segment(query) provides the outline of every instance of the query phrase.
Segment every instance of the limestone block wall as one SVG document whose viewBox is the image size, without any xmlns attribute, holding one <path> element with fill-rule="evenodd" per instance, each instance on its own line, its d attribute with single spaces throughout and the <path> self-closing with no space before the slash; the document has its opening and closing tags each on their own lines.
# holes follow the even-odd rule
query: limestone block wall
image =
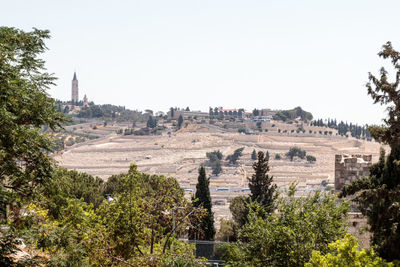
<svg viewBox="0 0 400 267">
<path fill-rule="evenodd" d="M 369 176 L 369 167 L 372 163 L 372 155 L 335 155 L 335 190 L 341 190 L 343 186 L 349 184 L 353 181 L 362 177 Z"/>
</svg>

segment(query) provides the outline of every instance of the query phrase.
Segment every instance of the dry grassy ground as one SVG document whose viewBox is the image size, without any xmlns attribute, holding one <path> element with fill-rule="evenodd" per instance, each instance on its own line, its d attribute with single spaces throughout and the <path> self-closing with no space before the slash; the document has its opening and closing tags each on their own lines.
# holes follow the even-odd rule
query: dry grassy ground
<svg viewBox="0 0 400 267">
<path fill-rule="evenodd" d="M 343 153 L 356 154 L 373 154 L 373 162 L 378 160 L 380 143 L 370 142 L 337 136 L 311 135 L 301 133 L 279 134 L 275 131 L 270 131 L 254 135 L 244 135 L 233 131 L 229 132 L 217 127 L 207 126 L 188 126 L 190 127 L 168 135 L 166 131 L 162 136 L 119 136 L 113 133 L 104 138 L 73 146 L 62 153 L 55 155 L 55 159 L 64 167 L 81 171 L 106 179 L 111 175 L 127 171 L 129 166 L 133 162 L 138 165 L 140 171 L 153 174 L 161 174 L 176 177 L 183 188 L 190 188 L 194 189 L 197 181 L 197 170 L 200 165 L 206 162 L 206 152 L 220 150 L 225 156 L 232 153 L 237 148 L 244 147 L 243 155 L 237 166 L 223 166 L 223 172 L 217 177 L 210 177 L 210 189 L 214 204 L 213 208 L 217 224 L 220 218 L 230 218 L 229 207 L 229 202 L 235 195 L 243 194 L 240 189 L 248 187 L 246 177 L 252 175 L 251 160 L 252 149 L 269 151 L 271 157 L 270 162 L 271 172 L 277 185 L 283 190 L 293 181 L 298 182 L 299 193 L 306 193 L 312 190 L 321 189 L 321 181 L 325 180 L 332 185 L 334 181 L 334 155 Z M 296 160 L 292 162 L 287 159 L 278 160 L 274 159 L 276 153 L 283 155 L 293 146 L 297 146 L 307 151 L 307 153 L 316 157 L 317 161 L 311 165 L 304 160 Z M 216 192 L 218 188 L 225 188 L 229 192 Z M 207 173 L 211 174 L 211 169 L 207 167 Z M 283 127 L 278 125 L 273 128 Z"/>
</svg>

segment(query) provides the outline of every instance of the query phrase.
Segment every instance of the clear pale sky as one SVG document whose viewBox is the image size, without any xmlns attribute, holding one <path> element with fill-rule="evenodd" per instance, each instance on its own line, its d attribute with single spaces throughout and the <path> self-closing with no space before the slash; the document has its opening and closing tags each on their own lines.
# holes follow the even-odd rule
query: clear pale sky
<svg viewBox="0 0 400 267">
<path fill-rule="evenodd" d="M 70 100 L 71 81 L 76 68 L 80 91 L 80 99 L 85 93 L 91 101 L 101 104 L 110 103 L 140 110 L 148 109 L 166 111 L 172 106 L 208 111 L 208 107 L 222 106 L 226 108 L 261 108 L 284 109 L 300 106 L 318 118 L 335 118 L 360 123 L 379 123 L 384 116 L 384 108 L 372 104 L 365 87 L 369 70 L 376 74 L 382 65 L 390 66 L 378 58 L 377 54 L 385 42 L 392 41 L 394 48 L 400 50 L 400 26 L 399 22 L 400 0 L 352 1 L 284 1 L 184 0 L 180 1 L 160 0 L 127 1 L 75 0 L 71 1 L 37 0 L 1 0 L 0 25 L 30 30 L 34 27 L 51 31 L 52 38 L 47 41 L 48 50 L 44 55 L 48 70 L 58 77 L 57 86 L 48 91 L 53 97 L 64 100 Z"/>
</svg>

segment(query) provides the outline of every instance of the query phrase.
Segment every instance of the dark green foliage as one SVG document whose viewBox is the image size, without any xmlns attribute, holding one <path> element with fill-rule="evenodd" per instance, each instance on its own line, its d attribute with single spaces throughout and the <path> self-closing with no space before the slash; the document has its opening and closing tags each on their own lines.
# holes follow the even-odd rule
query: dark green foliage
<svg viewBox="0 0 400 267">
<path fill-rule="evenodd" d="M 215 175 L 219 175 L 222 171 L 221 161 L 220 160 L 216 160 L 216 161 L 211 162 L 212 174 Z"/>
<path fill-rule="evenodd" d="M 352 137 L 354 137 L 358 139 L 362 138 L 363 139 L 371 140 L 371 135 L 368 129 L 368 126 L 358 126 L 360 125 L 344 122 L 342 121 L 339 123 L 336 122 L 336 118 L 335 120 L 328 119 L 327 123 L 326 123 L 321 119 L 316 119 L 318 120 L 314 120 L 309 124 L 312 126 L 324 127 L 328 127 L 333 129 L 337 129 L 339 135 L 344 136 L 349 132 L 350 132 Z M 332 136 L 332 131 L 330 131 L 326 133 L 328 133 Z"/>
<path fill-rule="evenodd" d="M 129 131 L 134 135 L 142 136 L 146 135 L 150 135 L 150 130 L 147 128 L 141 128 L 143 129 L 136 130 L 132 132 L 133 131 Z"/>
<path fill-rule="evenodd" d="M 39 189 L 50 180 L 55 164 L 49 155 L 55 145 L 50 138 L 42 133 L 41 129 L 45 126 L 53 130 L 58 130 L 65 119 L 57 109 L 54 99 L 50 98 L 46 92 L 49 87 L 53 85 L 55 78 L 45 71 L 44 61 L 38 57 L 47 49 L 43 41 L 50 36 L 48 31 L 43 31 L 35 29 L 31 32 L 26 32 L 14 28 L 0 27 L 0 146 L 0 200 L 2 224 L 0 226 L 0 264 L 18 266 L 11 262 L 8 254 L 20 250 L 15 247 L 19 241 L 15 239 L 21 236 L 21 231 L 24 226 L 21 214 L 21 207 L 27 203 L 39 197 Z M 7 215 L 7 209 L 12 211 Z"/>
<path fill-rule="evenodd" d="M 109 104 L 101 105 L 95 105 L 94 103 L 90 103 L 89 107 L 82 107 L 77 116 L 79 118 L 84 118 L 88 119 L 97 118 L 105 120 L 106 119 L 110 119 L 118 121 L 145 121 L 146 116 L 139 111 L 126 109 L 124 106 L 117 106 Z"/>
<path fill-rule="evenodd" d="M 270 157 L 269 151 L 267 150 L 265 154 L 266 159 L 269 161 Z"/>
<path fill-rule="evenodd" d="M 398 63 L 400 59 L 400 54 L 392 48 L 391 43 L 387 42 L 378 56 L 385 58 L 390 58 L 396 73 L 394 76 L 396 80 L 392 83 L 388 81 L 387 71 L 381 67 L 379 79 L 369 72 L 369 81 L 366 86 L 368 91 L 375 103 L 379 103 L 387 106 L 388 116 L 384 121 L 386 125 L 370 127 L 368 128 L 373 138 L 389 145 L 391 150 L 389 155 L 385 158 L 385 153 L 382 149 L 379 162 L 371 166 L 370 171 L 370 176 L 355 181 L 351 184 L 344 187 L 341 192 L 341 196 L 355 195 L 354 200 L 363 214 L 367 216 L 369 227 L 372 234 L 371 243 L 376 246 L 377 251 L 381 257 L 389 261 L 400 259 L 400 227 L 397 227 L 400 223 L 400 127 L 400 93 L 399 89 L 400 75 L 400 67 Z"/>
<path fill-rule="evenodd" d="M 43 40 L 49 37 L 48 31 L 34 30 L 28 33 L 11 28 L 0 27 L 0 186 L 0 208 L 2 212 L 0 230 L 0 266 L 158 266 L 173 255 L 181 258 L 184 263 L 195 263 L 192 248 L 175 238 L 177 233 L 182 233 L 188 226 L 188 215 L 201 218 L 184 197 L 184 193 L 175 179 L 161 176 L 141 174 L 133 164 L 128 174 L 120 175 L 120 181 L 112 181 L 106 189 L 111 192 L 118 192 L 111 203 L 103 201 L 102 180 L 83 173 L 61 169 L 57 170 L 55 162 L 51 160 L 50 154 L 53 144 L 43 132 L 47 127 L 55 132 L 64 121 L 63 115 L 56 110 L 62 107 L 46 94 L 46 89 L 53 84 L 54 77 L 44 72 L 44 61 L 36 57 L 46 49 Z M 29 255 L 26 260 L 11 261 L 11 255 L 18 251 L 17 245 L 22 239 L 27 246 L 25 250 Z M 175 214 L 176 228 L 172 229 L 171 211 L 177 207 L 181 207 Z M 37 259 L 35 252 L 44 255 L 45 259 Z"/>
<path fill-rule="evenodd" d="M 100 206 L 104 199 L 103 186 L 103 180 L 85 173 L 80 173 L 74 170 L 68 170 L 61 168 L 54 173 L 51 181 L 48 182 L 43 189 L 43 195 L 47 198 L 45 206 L 49 211 L 49 213 L 53 218 L 58 219 L 60 215 L 60 210 L 62 207 L 67 205 L 67 199 L 70 198 L 81 199 L 88 204 L 92 204 L 96 208 Z"/>
<path fill-rule="evenodd" d="M 238 131 L 240 133 L 245 133 L 246 131 L 246 129 L 244 128 L 239 128 Z"/>
<path fill-rule="evenodd" d="M 209 160 L 209 163 L 213 171 L 211 172 L 215 175 L 220 175 L 218 174 L 222 172 L 222 166 L 221 161 L 223 157 L 223 154 L 218 150 L 219 151 L 207 152 L 206 155 Z"/>
<path fill-rule="evenodd" d="M 80 197 L 82 191 L 88 192 L 91 190 L 81 190 L 72 186 L 70 177 L 59 180 L 59 184 L 67 183 L 59 188 L 70 190 L 73 194 L 58 194 L 60 198 L 65 196 L 65 201 L 60 204 L 60 212 L 56 221 L 49 213 L 50 218 L 42 217 L 39 221 L 51 219 L 48 223 L 36 229 L 37 233 L 36 238 L 37 248 L 43 249 L 51 256 L 48 265 L 53 266 L 119 266 L 122 260 L 136 266 L 158 266 L 158 264 L 150 264 L 147 260 L 159 262 L 163 258 L 168 256 L 167 252 L 183 245 L 174 238 L 175 233 L 182 234 L 189 225 L 187 215 L 192 214 L 194 218 L 199 218 L 185 198 L 184 193 L 175 178 L 139 173 L 136 166 L 132 164 L 128 173 L 110 177 L 104 188 L 103 195 L 112 194 L 114 200 L 108 203 L 104 201 L 97 209 L 74 197 Z M 77 176 L 86 177 L 86 187 L 93 187 L 102 188 L 101 183 L 90 183 L 90 176 L 82 173 Z M 72 176 L 77 173 L 61 170 L 60 176 Z M 178 252 L 181 256 L 190 258 L 191 250 Z M 175 229 L 172 228 L 172 210 L 174 210 Z M 39 209 L 38 216 L 45 213 Z M 52 195 L 49 201 L 55 200 Z M 174 255 L 177 251 L 172 250 Z M 117 259 L 116 263 L 112 264 Z"/>
<path fill-rule="evenodd" d="M 363 214 L 367 216 L 370 231 L 372 232 L 371 243 L 377 246 L 377 252 L 384 258 L 390 261 L 400 259 L 399 254 L 400 231 L 397 225 L 400 221 L 400 210 L 396 203 L 400 203 L 400 167 L 395 163 L 396 159 L 400 159 L 400 149 L 394 148 L 386 159 L 384 151 L 382 149 L 379 162 L 371 166 L 370 171 L 370 177 L 366 177 L 355 181 L 351 184 L 343 187 L 340 196 L 355 195 L 354 200 L 357 204 L 358 208 Z"/>
<path fill-rule="evenodd" d="M 12 28 L 0 27 L 0 126 L 0 193 L 0 204 L 18 207 L 35 196 L 37 188 L 47 181 L 53 172 L 53 162 L 48 153 L 52 151 L 53 145 L 49 137 L 41 133 L 41 128 L 46 125 L 53 130 L 57 130 L 64 121 L 64 117 L 56 108 L 55 101 L 47 95 L 46 90 L 53 85 L 54 77 L 45 71 L 44 61 L 37 57 L 47 49 L 43 40 L 49 38 L 49 32 L 35 29 L 31 32 L 25 32 Z"/>
<path fill-rule="evenodd" d="M 274 202 L 277 197 L 276 187 L 277 188 L 276 184 L 273 184 L 273 176 L 268 176 L 269 169 L 268 160 L 262 151 L 258 151 L 258 160 L 255 162 L 253 164 L 254 173 L 251 178 L 248 178 L 249 183 L 249 187 L 251 191 L 251 197 L 252 201 L 256 201 L 265 207 L 268 211 L 272 211 L 274 207 Z"/>
<path fill-rule="evenodd" d="M 241 118 L 242 118 L 244 111 L 244 109 L 239 109 L 238 112 L 238 117 Z"/>
<path fill-rule="evenodd" d="M 103 190 L 102 192 L 104 197 L 108 195 L 112 196 L 123 192 L 124 189 L 121 181 L 122 177 L 126 174 L 117 174 L 119 175 L 114 175 L 110 176 L 104 184 L 103 186 Z"/>
<path fill-rule="evenodd" d="M 293 158 L 297 156 L 298 157 L 302 159 L 304 159 L 306 155 L 306 151 L 301 149 L 302 148 L 296 147 L 291 147 L 287 153 L 286 154 L 287 157 L 290 158 L 291 161 L 293 161 Z"/>
<path fill-rule="evenodd" d="M 275 155 L 275 160 L 280 160 L 281 159 L 281 155 L 278 153 L 276 154 Z"/>
<path fill-rule="evenodd" d="M 150 115 L 147 121 L 146 127 L 147 126 L 148 128 L 152 128 L 152 129 L 156 127 L 157 125 L 157 119 L 154 118 Z"/>
<path fill-rule="evenodd" d="M 178 119 L 178 121 L 177 128 L 180 129 L 184 120 L 181 114 Z"/>
<path fill-rule="evenodd" d="M 9 227 L 6 229 L 0 228 L 0 236 L 1 234 L 0 243 L 0 266 L 17 266 L 19 265 L 15 264 L 12 255 L 20 251 L 17 247 L 20 243 L 20 242 L 16 240 L 16 237 L 11 229 Z"/>
<path fill-rule="evenodd" d="M 255 149 L 254 149 L 251 155 L 251 159 L 253 160 L 257 160 L 257 154 Z"/>
<path fill-rule="evenodd" d="M 299 117 L 304 121 L 307 120 L 312 120 L 313 117 L 312 114 L 301 109 L 301 107 L 297 107 L 291 110 L 284 110 L 277 113 L 273 116 L 273 119 L 276 120 L 286 121 L 289 120 L 293 120 Z"/>
<path fill-rule="evenodd" d="M 302 266 L 309 261 L 313 250 L 318 250 L 325 254 L 329 249 L 328 244 L 338 239 L 343 237 L 346 232 L 346 214 L 348 210 L 348 205 L 342 202 L 338 202 L 334 195 L 316 193 L 307 197 L 298 198 L 294 196 L 294 188 L 289 193 L 289 197 L 277 200 L 276 205 L 277 212 L 270 213 L 269 210 L 257 203 L 252 203 L 249 211 L 248 222 L 239 232 L 239 242 L 236 244 L 231 244 L 224 256 L 229 266 Z"/>
<path fill-rule="evenodd" d="M 257 122 L 256 125 L 259 132 L 262 132 L 262 122 Z"/>
<path fill-rule="evenodd" d="M 218 150 L 217 151 L 209 152 L 206 153 L 207 159 L 208 157 L 210 161 L 222 160 L 223 156 L 222 152 Z"/>
<path fill-rule="evenodd" d="M 316 161 L 316 158 L 315 157 L 311 155 L 307 155 L 306 158 L 307 162 L 312 163 Z"/>
<path fill-rule="evenodd" d="M 199 171 L 198 182 L 196 186 L 196 190 L 195 197 L 192 201 L 193 207 L 202 207 L 206 210 L 207 214 L 201 219 L 196 228 L 189 229 L 189 239 L 206 240 L 214 240 L 215 233 L 214 222 L 214 218 L 212 210 L 212 205 L 210 193 L 209 188 L 209 180 L 206 176 L 206 174 L 204 166 L 200 166 Z"/>
<path fill-rule="evenodd" d="M 232 218 L 236 225 L 235 226 L 239 229 L 243 227 L 247 222 L 247 216 L 249 212 L 248 206 L 249 198 L 248 196 L 238 196 L 233 198 L 231 203 L 229 207 L 230 210 L 232 215 Z"/>
<path fill-rule="evenodd" d="M 244 147 L 238 149 L 236 149 L 232 155 L 228 155 L 226 158 L 226 160 L 230 161 L 228 162 L 232 164 L 237 164 L 237 160 L 238 160 L 241 155 L 242 157 L 242 153 L 244 149 Z"/>
</svg>

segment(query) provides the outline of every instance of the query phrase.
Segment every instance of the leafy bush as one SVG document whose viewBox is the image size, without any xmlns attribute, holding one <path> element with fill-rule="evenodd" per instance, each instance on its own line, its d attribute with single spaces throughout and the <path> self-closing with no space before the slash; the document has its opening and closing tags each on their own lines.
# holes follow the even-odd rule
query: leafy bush
<svg viewBox="0 0 400 267">
<path fill-rule="evenodd" d="M 276 120 L 286 121 L 289 120 L 293 120 L 299 117 L 304 121 L 308 120 L 312 120 L 313 117 L 312 114 L 301 109 L 301 107 L 297 107 L 291 110 L 284 110 L 277 113 L 273 116 L 273 119 Z"/>
<path fill-rule="evenodd" d="M 238 131 L 240 133 L 245 133 L 246 132 L 245 128 L 239 128 Z"/>
<path fill-rule="evenodd" d="M 66 142 L 66 146 L 71 146 L 75 144 L 74 138 L 73 137 L 69 137 Z"/>
<path fill-rule="evenodd" d="M 237 164 L 237 160 L 238 160 L 241 155 L 242 157 L 242 153 L 244 149 L 244 147 L 238 149 L 236 149 L 232 155 L 228 155 L 226 158 L 226 160 L 230 161 L 228 162 L 232 164 Z"/>
<path fill-rule="evenodd" d="M 302 148 L 296 147 L 291 147 L 287 153 L 285 155 L 292 161 L 294 160 L 292 159 L 296 156 L 302 159 L 304 159 L 306 155 L 306 151 L 301 149 Z"/>
<path fill-rule="evenodd" d="M 291 187 L 288 198 L 281 198 L 277 204 L 277 211 L 272 213 L 265 212 L 265 208 L 255 203 L 251 205 L 248 222 L 239 232 L 239 243 L 229 245 L 224 257 L 228 264 L 232 266 L 302 266 L 310 260 L 313 250 L 318 250 L 322 253 L 327 253 L 330 249 L 328 246 L 329 243 L 345 236 L 347 223 L 345 217 L 348 211 L 348 204 L 345 202 L 337 202 L 336 195 L 316 193 L 307 197 L 295 198 L 293 187 Z"/>
<path fill-rule="evenodd" d="M 208 152 L 207 151 L 206 156 L 211 162 L 214 161 L 218 160 L 222 160 L 223 156 L 222 152 L 219 150 L 217 150 L 212 152 Z"/>
<path fill-rule="evenodd" d="M 324 255 L 319 251 L 315 250 L 312 252 L 312 256 L 309 262 L 305 264 L 305 267 L 333 266 L 375 266 L 379 267 L 390 266 L 395 266 L 395 263 L 389 263 L 387 262 L 376 254 L 373 249 L 359 249 L 359 245 L 355 237 L 351 234 L 346 234 L 344 238 L 329 244 L 328 252 Z"/>
<path fill-rule="evenodd" d="M 212 174 L 217 175 L 219 175 L 222 171 L 221 161 L 220 160 L 216 160 L 216 161 L 211 162 Z"/>
<path fill-rule="evenodd" d="M 209 160 L 209 165 L 210 165 L 212 169 L 212 173 L 215 175 L 219 175 L 222 171 L 222 166 L 221 161 L 223 157 L 223 155 L 221 151 L 217 150 L 218 151 L 208 152 L 207 151 L 206 155 Z"/>
<path fill-rule="evenodd" d="M 307 155 L 306 158 L 307 162 L 312 163 L 316 161 L 316 158 L 315 157 L 311 155 Z"/>
<path fill-rule="evenodd" d="M 142 136 L 144 135 L 148 135 L 150 134 L 150 130 L 147 128 L 144 128 L 134 131 L 133 132 L 134 135 Z"/>
</svg>

